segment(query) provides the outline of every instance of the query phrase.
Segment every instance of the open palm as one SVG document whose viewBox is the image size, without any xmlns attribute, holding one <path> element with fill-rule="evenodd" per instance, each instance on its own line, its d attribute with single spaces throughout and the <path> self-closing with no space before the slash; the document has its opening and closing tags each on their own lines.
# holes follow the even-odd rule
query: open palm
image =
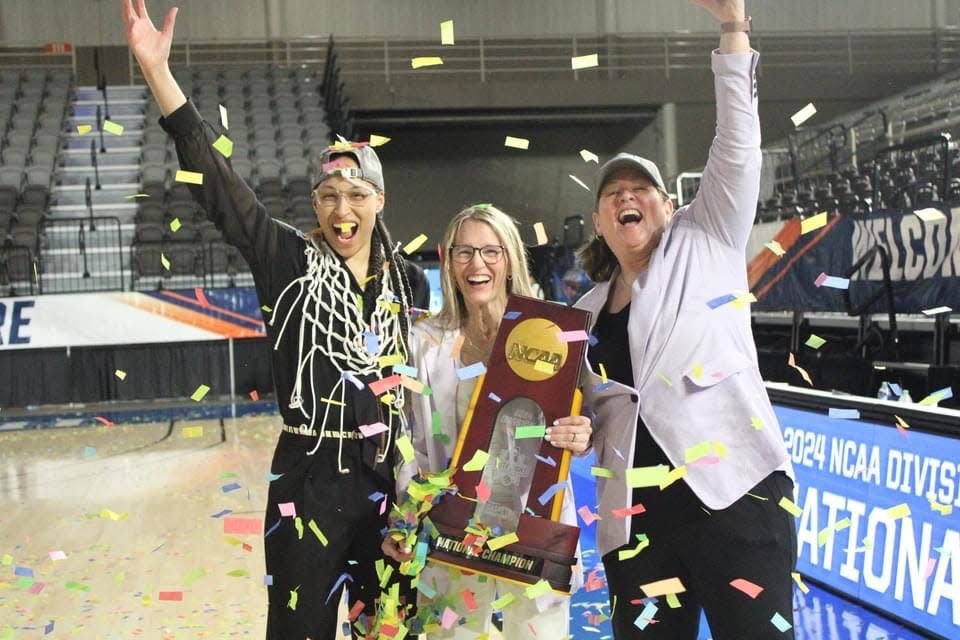
<svg viewBox="0 0 960 640">
<path fill-rule="evenodd" d="M 742 20 L 745 16 L 744 0 L 690 0 L 693 4 L 706 8 L 719 22 L 725 22 L 738 20 Z"/>
<path fill-rule="evenodd" d="M 158 31 L 154 25 L 147 11 L 144 0 L 135 0 L 136 4 L 134 8 L 134 0 L 121 0 L 123 7 L 123 15 L 126 26 L 127 37 L 130 48 L 144 72 L 161 67 L 167 64 L 169 57 L 177 11 L 176 7 L 170 9 L 165 17 L 162 31 Z"/>
</svg>

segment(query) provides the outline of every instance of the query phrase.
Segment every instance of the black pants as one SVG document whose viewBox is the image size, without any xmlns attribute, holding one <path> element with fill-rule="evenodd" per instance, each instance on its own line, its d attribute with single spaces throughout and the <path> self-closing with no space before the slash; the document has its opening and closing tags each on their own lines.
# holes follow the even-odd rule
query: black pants
<svg viewBox="0 0 960 640">
<path fill-rule="evenodd" d="M 361 462 L 359 447 L 345 445 L 342 460 L 351 473 L 341 474 L 338 470 L 336 449 L 320 448 L 313 457 L 305 455 L 315 441 L 290 434 L 282 434 L 275 453 L 271 472 L 284 475 L 270 483 L 265 521 L 265 550 L 267 570 L 274 584 L 268 587 L 269 605 L 266 638 L 270 640 L 332 640 L 344 637 L 336 627 L 341 590 L 347 587 L 349 607 L 362 600 L 366 615 L 373 615 L 380 590 L 375 563 L 383 558 L 381 550 L 382 530 L 386 525 L 386 514 L 380 515 L 380 503 L 368 498 L 377 491 L 387 495 L 388 509 L 394 498 L 393 485 Z M 281 517 L 278 504 L 294 503 L 302 528 L 302 537 L 292 517 Z M 309 525 L 312 520 L 326 539 L 325 545 Z M 344 573 L 349 575 L 334 590 Z"/>
<path fill-rule="evenodd" d="M 650 545 L 633 558 L 620 562 L 617 549 L 603 557 L 612 606 L 616 597 L 612 623 L 616 640 L 697 640 L 701 608 L 705 613 L 714 640 L 793 639 L 793 629 L 781 633 L 770 621 L 778 613 L 792 625 L 792 577 L 797 557 L 795 520 L 777 504 L 783 496 L 792 498 L 792 482 L 783 472 L 774 472 L 749 492 L 766 500 L 745 496 L 726 509 L 708 513 L 695 505 L 684 514 L 668 514 L 678 524 L 674 528 L 658 521 L 651 529 Z M 678 595 L 680 607 L 670 608 L 665 597 L 659 597 L 654 622 L 641 631 L 634 623 L 644 607 L 640 585 L 675 577 L 679 578 L 687 591 Z M 742 578 L 764 588 L 755 600 L 731 586 L 730 581 Z M 637 546 L 634 541 L 622 548 Z"/>
</svg>

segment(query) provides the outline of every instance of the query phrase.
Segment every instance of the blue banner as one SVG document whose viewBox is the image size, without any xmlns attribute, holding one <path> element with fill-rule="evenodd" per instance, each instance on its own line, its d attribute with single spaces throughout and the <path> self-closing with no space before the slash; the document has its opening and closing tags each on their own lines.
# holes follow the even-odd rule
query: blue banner
<svg viewBox="0 0 960 640">
<path fill-rule="evenodd" d="M 796 502 L 802 511 L 798 518 L 799 571 L 861 601 L 943 637 L 957 638 L 960 622 L 960 502 L 958 471 L 960 440 L 859 420 L 834 419 L 817 412 L 775 406 L 797 475 Z"/>
<path fill-rule="evenodd" d="M 849 274 L 852 265 L 877 245 L 883 246 L 891 259 L 890 274 L 896 312 L 913 313 L 944 305 L 960 310 L 960 208 L 935 207 L 942 215 L 933 219 L 926 215 L 922 218 L 911 211 L 877 211 L 866 215 L 848 216 L 838 215 L 830 220 L 828 227 L 803 234 L 791 245 L 785 244 L 786 254 L 766 269 L 751 288 L 759 300 L 752 308 L 759 310 L 847 311 L 844 292 L 836 278 L 849 278 L 849 294 L 853 305 L 861 304 L 882 287 L 883 275 L 880 260 L 877 255 L 854 274 Z M 871 309 L 875 312 L 887 311 L 886 298 L 881 298 Z M 835 277 L 823 283 L 821 274 Z"/>
</svg>

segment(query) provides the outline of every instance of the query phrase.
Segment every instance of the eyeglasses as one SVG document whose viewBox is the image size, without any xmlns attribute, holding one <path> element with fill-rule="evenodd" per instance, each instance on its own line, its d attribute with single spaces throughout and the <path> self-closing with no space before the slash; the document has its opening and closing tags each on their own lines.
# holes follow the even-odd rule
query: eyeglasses
<svg viewBox="0 0 960 640">
<path fill-rule="evenodd" d="M 489 245 L 482 247 L 474 247 L 470 245 L 453 245 L 449 251 L 452 260 L 459 264 L 467 264 L 471 262 L 475 253 L 479 253 L 483 262 L 489 265 L 495 264 L 501 260 L 504 254 L 504 247 L 499 245 Z"/>
<path fill-rule="evenodd" d="M 317 189 L 313 191 L 313 198 L 316 205 L 325 208 L 336 208 L 339 204 L 340 198 L 346 199 L 349 205 L 354 207 L 363 205 L 369 197 L 373 195 L 372 191 L 356 188 L 344 192 L 332 188 L 330 189 Z"/>
</svg>

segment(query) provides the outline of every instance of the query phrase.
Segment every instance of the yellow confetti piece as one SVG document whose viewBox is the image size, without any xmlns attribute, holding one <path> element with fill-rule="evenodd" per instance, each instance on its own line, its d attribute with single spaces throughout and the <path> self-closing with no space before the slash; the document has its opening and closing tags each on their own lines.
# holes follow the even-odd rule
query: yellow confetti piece
<svg viewBox="0 0 960 640">
<path fill-rule="evenodd" d="M 670 593 L 666 595 L 666 602 L 669 608 L 680 608 L 681 605 L 677 596 L 675 593 Z"/>
<path fill-rule="evenodd" d="M 799 589 L 805 594 L 809 592 L 809 589 L 802 580 L 800 573 L 796 572 L 791 572 L 791 575 L 794 581 L 798 586 Z"/>
<path fill-rule="evenodd" d="M 904 419 L 897 415 L 894 415 L 897 425 L 905 429 L 909 429 L 911 427 L 910 426 Z"/>
<path fill-rule="evenodd" d="M 785 251 L 778 241 L 772 241 L 765 244 L 764 246 L 778 257 L 785 255 Z"/>
<path fill-rule="evenodd" d="M 266 305 L 262 305 L 260 309 L 266 313 L 272 313 L 272 309 L 271 307 Z"/>
<path fill-rule="evenodd" d="M 174 218 L 174 219 L 170 221 L 169 226 L 172 232 L 176 233 L 182 226 L 182 225 L 178 218 Z"/>
<path fill-rule="evenodd" d="M 122 125 L 113 122 L 109 120 L 104 120 L 102 126 L 102 130 L 113 135 L 120 136 L 123 134 L 124 128 Z"/>
<path fill-rule="evenodd" d="M 751 424 L 754 429 L 758 430 L 762 430 L 765 426 L 765 425 L 761 418 L 755 416 L 751 416 Z"/>
<path fill-rule="evenodd" d="M 291 590 L 288 602 L 287 607 L 294 611 L 297 609 L 298 599 L 298 594 L 296 590 Z"/>
<path fill-rule="evenodd" d="M 298 534 L 298 540 L 302 540 L 304 532 L 304 529 L 301 517 L 297 515 L 294 519 L 294 524 Z"/>
<path fill-rule="evenodd" d="M 487 540 L 487 545 L 489 549 L 495 551 L 511 544 L 519 542 L 519 539 L 515 531 L 510 533 L 493 538 Z"/>
<path fill-rule="evenodd" d="M 805 345 L 813 349 L 818 349 L 828 341 L 815 334 L 811 334 L 805 343 Z"/>
<path fill-rule="evenodd" d="M 596 477 L 611 478 L 615 477 L 613 471 L 603 467 L 591 467 L 591 475 Z"/>
<path fill-rule="evenodd" d="M 664 464 L 660 465 L 630 468 L 626 470 L 626 483 L 629 488 L 647 487 L 658 486 L 665 480 L 669 472 L 669 467 Z"/>
<path fill-rule="evenodd" d="M 139 193 L 135 194 L 126 195 L 125 194 L 124 199 L 130 200 L 133 199 L 150 198 L 149 194 L 142 193 Z"/>
<path fill-rule="evenodd" d="M 931 509 L 936 512 L 940 513 L 941 516 L 947 516 L 952 513 L 953 507 L 951 504 L 942 504 L 932 499 L 928 498 L 930 505 Z"/>
<path fill-rule="evenodd" d="M 576 70 L 595 67 L 599 66 L 598 53 L 571 57 L 571 69 Z"/>
<path fill-rule="evenodd" d="M 599 163 L 599 158 L 597 155 L 586 149 L 582 149 L 579 153 L 584 162 L 592 162 Z"/>
<path fill-rule="evenodd" d="M 170 269 L 171 264 L 169 260 L 165 255 L 162 252 L 160 256 L 161 264 L 165 270 L 169 271 Z"/>
<path fill-rule="evenodd" d="M 463 470 L 469 472 L 480 471 L 489 459 L 489 452 L 479 449 L 474 452 L 473 457 L 463 466 Z"/>
<path fill-rule="evenodd" d="M 425 67 L 441 65 L 443 64 L 442 58 L 435 56 L 424 56 L 422 57 L 415 57 L 411 59 L 411 66 L 413 69 L 417 69 Z"/>
<path fill-rule="evenodd" d="M 634 558 L 645 549 L 650 546 L 649 538 L 644 534 L 639 534 L 639 539 L 638 543 L 635 547 L 627 549 L 623 549 L 618 552 L 618 560 L 622 561 Z"/>
<path fill-rule="evenodd" d="M 202 384 L 198 386 L 198 387 L 190 397 L 192 401 L 199 402 L 206 396 L 210 389 L 207 385 Z"/>
<path fill-rule="evenodd" d="M 334 406 L 341 406 L 341 407 L 345 406 L 345 403 L 340 401 L 325 397 L 321 397 L 321 401 L 327 404 Z"/>
<path fill-rule="evenodd" d="M 823 211 L 801 221 L 801 235 L 805 234 L 826 226 L 827 222 L 827 212 Z"/>
<path fill-rule="evenodd" d="M 184 438 L 199 438 L 203 436 L 203 426 L 194 426 L 192 427 L 183 427 L 181 431 L 181 436 Z"/>
<path fill-rule="evenodd" d="M 658 486 L 662 490 L 673 484 L 673 483 L 687 475 L 687 469 L 686 465 L 681 465 L 680 467 L 670 470 Z"/>
<path fill-rule="evenodd" d="M 454 24 L 454 20 L 447 20 L 440 23 L 441 41 L 441 45 L 446 45 L 451 46 L 455 44 Z"/>
<path fill-rule="evenodd" d="M 380 368 L 384 368 L 400 364 L 403 364 L 404 360 L 402 354 L 396 353 L 391 355 L 381 356 L 378 360 L 378 364 Z"/>
<path fill-rule="evenodd" d="M 529 140 L 522 138 L 510 136 L 505 136 L 504 146 L 518 149 L 527 150 L 529 147 Z"/>
<path fill-rule="evenodd" d="M 525 589 L 524 593 L 527 598 L 532 599 L 551 593 L 552 589 L 549 583 L 545 580 L 542 579 L 534 584 L 529 586 Z"/>
<path fill-rule="evenodd" d="M 92 131 L 92 126 L 88 124 L 77 125 L 77 133 L 82 136 L 87 134 Z"/>
<path fill-rule="evenodd" d="M 128 518 L 128 514 L 124 513 L 124 514 L 117 513 L 107 508 L 103 508 L 99 513 L 100 518 L 102 519 L 114 521 L 120 521 L 124 520 Z"/>
<path fill-rule="evenodd" d="M 499 611 L 505 608 L 514 602 L 515 598 L 514 594 L 509 592 L 501 597 L 495 600 L 491 604 L 491 606 L 494 611 Z"/>
<path fill-rule="evenodd" d="M 673 387 L 673 383 L 671 382 L 669 378 L 662 373 L 658 371 L 657 370 L 656 374 L 660 380 L 664 382 L 667 386 L 671 388 Z"/>
<path fill-rule="evenodd" d="M 372 147 L 377 147 L 382 146 L 386 144 L 391 141 L 391 138 L 375 134 L 371 134 L 369 140 L 369 145 Z"/>
<path fill-rule="evenodd" d="M 818 112 L 812 103 L 808 103 L 807 105 L 790 117 L 795 127 L 798 127 L 808 120 Z"/>
<path fill-rule="evenodd" d="M 653 582 L 639 586 L 647 598 L 654 597 L 664 596 L 670 593 L 681 593 L 685 592 L 685 588 L 679 578 L 675 577 Z"/>
<path fill-rule="evenodd" d="M 802 509 L 790 499 L 786 497 L 782 497 L 778 504 L 782 508 L 794 517 L 799 517 L 802 513 Z"/>
<path fill-rule="evenodd" d="M 396 447 L 400 452 L 405 463 L 408 463 L 415 459 L 415 453 L 414 448 L 407 434 L 403 434 L 396 439 Z"/>
<path fill-rule="evenodd" d="M 699 364 L 695 364 L 692 371 L 692 376 L 694 380 L 700 380 L 702 377 L 702 366 Z"/>
<path fill-rule="evenodd" d="M 328 540 L 314 520 L 311 519 L 308 523 L 308 527 L 314 534 L 318 539 L 325 548 L 329 544 Z"/>
<path fill-rule="evenodd" d="M 584 189 L 588 191 L 590 191 L 590 187 L 585 184 L 581 179 L 574 175 L 570 174 L 568 174 L 571 179 L 577 184 Z"/>
<path fill-rule="evenodd" d="M 127 377 L 127 373 L 124 371 L 120 369 L 116 369 L 114 373 L 115 377 L 116 377 L 122 381 Z"/>
<path fill-rule="evenodd" d="M 542 360 L 536 360 L 534 363 L 534 369 L 539 372 L 552 375 L 555 373 L 554 365 Z"/>
<path fill-rule="evenodd" d="M 891 520 L 897 520 L 905 517 L 909 517 L 911 513 L 908 503 L 901 503 L 901 504 L 888 508 L 886 511 Z"/>
<path fill-rule="evenodd" d="M 542 246 L 547 244 L 549 240 L 542 222 L 536 222 L 533 226 L 534 231 L 536 236 L 537 244 L 536 246 Z"/>
<path fill-rule="evenodd" d="M 232 141 L 224 135 L 220 135 L 212 145 L 218 152 L 226 158 L 230 158 L 232 155 L 234 146 Z"/>
<path fill-rule="evenodd" d="M 409 255 L 416 251 L 425 243 L 428 238 L 426 234 L 421 233 L 415 238 L 406 244 L 402 251 L 408 255 Z"/>
<path fill-rule="evenodd" d="M 175 177 L 175 181 L 191 184 L 202 185 L 203 183 L 203 174 L 201 173 L 183 170 L 177 170 Z"/>
<path fill-rule="evenodd" d="M 608 380 L 607 372 L 606 371 L 603 363 L 600 363 L 599 365 L 601 376 L 602 385 L 603 384 L 607 384 Z"/>
</svg>

